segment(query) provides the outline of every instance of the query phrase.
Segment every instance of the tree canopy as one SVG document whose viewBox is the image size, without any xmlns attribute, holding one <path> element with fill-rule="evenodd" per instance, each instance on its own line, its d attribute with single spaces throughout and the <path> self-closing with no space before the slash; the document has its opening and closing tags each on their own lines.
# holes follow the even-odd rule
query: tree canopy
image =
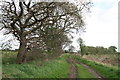
<svg viewBox="0 0 120 80">
<path fill-rule="evenodd" d="M 66 2 L 31 2 L 31 0 L 27 1 L 22 1 L 16 2 L 13 0 L 9 1 L 4 1 L 4 4 L 2 4 L 1 9 L 1 13 L 2 17 L 0 18 L 1 28 L 6 30 L 6 34 L 10 34 L 11 33 L 19 40 L 20 44 L 18 53 L 17 58 L 17 63 L 21 64 L 22 63 L 26 61 L 26 52 L 27 52 L 29 48 L 34 48 L 32 47 L 27 47 L 35 41 L 33 40 L 39 40 L 38 43 L 39 45 L 41 41 L 42 43 L 40 47 L 46 46 L 44 47 L 48 50 L 54 49 L 54 46 L 56 50 L 57 49 L 56 46 L 58 47 L 58 45 L 61 49 L 62 51 L 62 47 L 61 45 L 67 40 L 63 39 L 66 37 L 65 35 L 72 32 L 73 28 L 75 30 L 79 30 L 85 23 L 83 17 L 85 10 L 88 12 L 89 11 L 91 6 L 91 2 L 82 0 L 78 2 L 79 4 L 80 5 L 76 5 L 72 3 Z M 32 40 L 32 42 L 29 41 Z M 34 46 L 33 44 L 32 46 Z M 63 37 L 64 35 L 64 38 Z M 51 47 L 53 48 L 50 48 Z"/>
</svg>

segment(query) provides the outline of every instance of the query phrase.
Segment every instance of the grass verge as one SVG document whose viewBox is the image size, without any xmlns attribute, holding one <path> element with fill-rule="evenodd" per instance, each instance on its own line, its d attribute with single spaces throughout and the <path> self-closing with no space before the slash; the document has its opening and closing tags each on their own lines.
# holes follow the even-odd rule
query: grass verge
<svg viewBox="0 0 120 80">
<path fill-rule="evenodd" d="M 96 78 L 87 68 L 82 65 L 78 64 L 76 64 L 78 71 L 78 78 Z"/>
<path fill-rule="evenodd" d="M 70 74 L 70 65 L 67 63 L 66 58 L 67 58 L 66 55 L 63 56 L 53 60 L 47 61 L 41 64 L 39 64 L 39 61 L 35 62 L 34 61 L 34 65 L 31 61 L 31 63 L 23 64 L 3 64 L 3 73 L 2 77 L 5 78 L 68 78 Z"/>
</svg>

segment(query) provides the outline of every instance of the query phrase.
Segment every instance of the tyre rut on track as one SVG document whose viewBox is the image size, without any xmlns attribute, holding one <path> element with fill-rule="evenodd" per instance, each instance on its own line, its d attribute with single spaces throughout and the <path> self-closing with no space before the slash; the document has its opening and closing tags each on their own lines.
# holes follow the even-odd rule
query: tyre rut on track
<svg viewBox="0 0 120 80">
<path fill-rule="evenodd" d="M 78 72 L 77 73 L 77 68 L 75 64 L 76 63 L 82 65 L 88 69 L 98 80 L 107 80 L 102 76 L 100 75 L 102 74 L 100 74 L 90 66 L 87 65 L 79 61 L 74 61 L 76 60 L 70 58 L 67 60 L 68 62 L 71 66 L 70 65 L 71 71 L 71 73 L 69 77 L 69 80 L 73 80 L 73 78 L 77 78 Z M 74 64 L 74 62 L 75 62 L 75 63 Z"/>
</svg>

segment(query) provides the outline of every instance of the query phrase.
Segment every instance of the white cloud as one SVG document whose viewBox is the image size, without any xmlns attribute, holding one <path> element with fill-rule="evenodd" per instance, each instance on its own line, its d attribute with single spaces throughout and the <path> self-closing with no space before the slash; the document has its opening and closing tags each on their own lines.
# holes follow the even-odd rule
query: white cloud
<svg viewBox="0 0 120 80">
<path fill-rule="evenodd" d="M 85 44 L 91 46 L 89 45 L 94 46 L 101 46 L 108 47 L 113 45 L 117 47 L 118 47 L 118 16 L 117 12 L 118 14 L 117 8 L 118 10 L 117 5 L 117 3 L 115 1 L 115 0 L 92 0 L 95 2 L 99 2 L 99 4 L 104 3 L 102 2 L 107 2 L 108 4 L 112 2 L 115 2 L 115 4 L 113 6 L 106 9 L 103 7 L 101 7 L 97 5 L 94 6 L 92 10 L 91 17 L 89 17 L 86 19 L 87 23 L 86 28 L 87 26 L 86 34 L 85 32 L 83 36 L 82 36 L 85 41 Z"/>
<path fill-rule="evenodd" d="M 99 2 L 97 3 L 105 2 L 109 3 L 114 2 L 119 0 L 91 0 L 94 2 Z"/>
</svg>

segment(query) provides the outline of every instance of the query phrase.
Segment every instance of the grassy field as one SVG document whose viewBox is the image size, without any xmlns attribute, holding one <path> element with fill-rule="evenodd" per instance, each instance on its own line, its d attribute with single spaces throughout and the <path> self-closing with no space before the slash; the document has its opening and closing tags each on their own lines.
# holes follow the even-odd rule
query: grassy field
<svg viewBox="0 0 120 80">
<path fill-rule="evenodd" d="M 14 63 L 15 64 L 16 63 L 16 59 L 17 53 L 16 51 L 2 51 L 3 55 L 2 53 L 2 63 L 5 64 L 13 64 Z"/>
<path fill-rule="evenodd" d="M 77 60 L 88 65 L 92 67 L 103 76 L 106 78 L 118 78 L 118 69 L 111 67 L 106 66 L 101 64 L 99 64 L 95 62 L 89 61 L 80 57 L 79 55 L 64 54 L 61 56 L 55 59 L 44 61 L 42 61 L 39 59 L 35 61 L 29 62 L 25 64 L 17 64 L 15 63 L 16 59 L 16 53 L 18 52 L 7 52 L 7 53 L 5 52 L 2 57 L 3 63 L 2 69 L 3 73 L 2 77 L 5 78 L 69 78 L 69 77 L 71 73 L 70 65 L 67 61 L 68 58 L 74 58 L 74 60 Z M 87 68 L 79 64 L 76 64 L 77 68 L 78 76 L 78 78 L 95 78 L 95 76 L 90 73 Z"/>
<path fill-rule="evenodd" d="M 3 55 L 4 59 L 3 57 L 4 62 L 3 67 L 3 73 L 2 77 L 5 78 L 68 78 L 70 74 L 70 65 L 67 63 L 66 58 L 67 57 L 63 56 L 59 58 L 52 60 L 48 61 L 44 61 L 44 63 L 43 63 L 40 61 L 39 60 L 37 61 L 30 62 L 26 64 L 22 64 L 20 65 L 13 63 L 15 62 L 11 63 L 8 64 L 7 60 L 15 61 L 13 60 L 10 58 L 10 60 L 7 56 L 6 58 L 6 60 L 4 56 Z M 11 56 L 9 55 L 8 55 L 9 57 Z M 5 63 L 6 61 L 6 65 Z"/>
<path fill-rule="evenodd" d="M 14 64 L 8 65 L 4 65 L 3 70 L 3 78 L 7 77 L 8 78 L 65 78 L 69 77 L 70 73 L 69 70 L 70 72 L 69 64 L 65 61 L 67 60 L 61 59 L 57 59 L 59 60 L 53 60 L 49 62 L 44 63 L 44 65 L 40 66 L 36 64 L 37 65 L 29 64 L 24 64 L 20 65 Z"/>
</svg>

